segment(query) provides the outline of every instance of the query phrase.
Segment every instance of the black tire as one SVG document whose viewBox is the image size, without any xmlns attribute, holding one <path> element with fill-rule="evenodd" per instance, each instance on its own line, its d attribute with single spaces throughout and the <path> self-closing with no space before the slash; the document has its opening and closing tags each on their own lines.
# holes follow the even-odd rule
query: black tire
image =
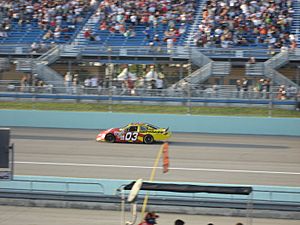
<svg viewBox="0 0 300 225">
<path fill-rule="evenodd" d="M 154 139 L 152 135 L 147 135 L 143 138 L 145 139 L 143 140 L 145 144 L 152 144 L 154 141 Z"/>
<path fill-rule="evenodd" d="M 106 142 L 113 143 L 114 143 L 116 138 L 115 137 L 113 134 L 110 133 L 106 135 L 105 138 Z"/>
</svg>

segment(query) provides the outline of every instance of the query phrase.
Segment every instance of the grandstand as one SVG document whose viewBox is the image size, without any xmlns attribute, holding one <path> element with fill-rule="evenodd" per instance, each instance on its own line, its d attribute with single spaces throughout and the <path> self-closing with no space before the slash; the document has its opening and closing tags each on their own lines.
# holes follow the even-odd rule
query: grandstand
<svg viewBox="0 0 300 225">
<path fill-rule="evenodd" d="M 4 65 L 1 71 L 10 70 L 16 70 L 16 77 L 22 77 L 22 74 L 34 74 L 41 80 L 55 88 L 57 92 L 64 92 L 64 74 L 70 70 L 79 71 L 79 81 L 83 83 L 84 79 L 88 76 L 93 76 L 95 69 L 95 64 L 100 64 L 101 68 L 95 74 L 103 80 L 118 78 L 118 69 L 114 69 L 115 73 L 108 76 L 106 72 L 106 64 L 113 64 L 119 69 L 121 65 L 136 64 L 134 71 L 139 76 L 145 76 L 145 70 L 142 74 L 141 66 L 147 70 L 147 65 L 154 64 L 159 68 L 161 73 L 166 74 L 164 78 L 169 89 L 183 89 L 187 84 L 198 89 L 204 85 L 231 85 L 231 91 L 235 90 L 235 81 L 246 77 L 255 86 L 258 79 L 271 79 L 275 85 L 291 86 L 298 89 L 299 78 L 296 74 L 297 68 L 300 58 L 299 46 L 300 42 L 300 1 L 234 1 L 178 0 L 144 1 L 101 1 L 93 0 L 87 1 L 67 0 L 48 3 L 44 1 L 5 1 L 0 7 L 0 55 L 4 58 L 9 58 L 9 65 L 15 63 L 16 67 Z M 90 66 L 85 74 L 81 74 L 78 66 L 82 64 Z M 249 57 L 254 57 L 257 61 L 254 66 L 247 63 Z M 166 70 L 167 65 L 175 65 L 170 73 Z"/>
<path fill-rule="evenodd" d="M 240 4 L 236 1 L 224 1 L 186 0 L 178 2 L 174 0 L 162 1 L 157 3 L 149 2 L 123 2 L 119 0 L 113 4 L 107 1 L 65 1 L 65 4 L 59 3 L 48 4 L 36 3 L 32 6 L 30 1 L 20 1 L 8 2 L 1 6 L 1 36 L 0 43 L 4 44 L 49 43 L 53 42 L 61 44 L 68 44 L 75 40 L 87 43 L 108 46 L 147 46 L 152 43 L 156 44 L 154 38 L 158 38 L 162 45 L 167 45 L 167 39 L 172 38 L 175 45 L 195 46 L 200 39 L 212 42 L 208 45 L 202 41 L 201 46 L 214 47 L 221 47 L 221 42 L 227 40 L 231 42 L 233 47 L 267 47 L 273 37 L 282 43 L 273 43 L 275 48 L 279 48 L 290 43 L 294 38 L 299 45 L 300 20 L 299 16 L 300 10 L 300 1 L 271 1 L 267 3 L 263 1 L 254 1 L 255 3 L 243 0 Z M 90 29 L 90 34 L 80 40 L 77 35 L 84 29 Z M 89 24 L 85 26 L 91 17 L 93 17 Z M 293 36 L 285 38 L 285 34 Z"/>
<path fill-rule="evenodd" d="M 94 9 L 93 5 L 88 4 L 88 2 L 82 3 L 79 1 L 68 1 L 64 4 L 54 2 L 46 3 L 43 1 L 37 1 L 34 5 L 32 1 L 7 1 L 6 4 L 1 4 L 1 18 L 2 36 L 0 40 L 0 44 L 22 44 L 43 43 L 45 44 L 53 42 L 60 44 L 66 44 L 72 41 L 88 19 L 93 13 Z"/>
</svg>

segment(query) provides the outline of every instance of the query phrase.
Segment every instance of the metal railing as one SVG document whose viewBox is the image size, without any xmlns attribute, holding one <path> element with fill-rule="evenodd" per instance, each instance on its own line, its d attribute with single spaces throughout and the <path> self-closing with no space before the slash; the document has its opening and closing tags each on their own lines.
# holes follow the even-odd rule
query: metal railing
<svg viewBox="0 0 300 225">
<path fill-rule="evenodd" d="M 250 64 L 252 63 L 248 63 L 244 66 L 246 67 L 245 70 L 245 75 L 248 76 L 262 76 L 260 77 L 264 76 L 265 68 L 264 70 L 265 66 L 264 63 L 258 62 L 259 63 Z"/>
<path fill-rule="evenodd" d="M 55 86 L 55 89 L 57 90 L 61 90 L 59 88 L 57 89 L 56 88 L 56 86 L 61 86 L 64 84 L 64 80 L 62 76 L 54 70 L 47 66 L 42 63 L 37 62 L 34 68 L 33 72 L 37 73 L 40 80 L 41 79 L 53 86 Z"/>
<path fill-rule="evenodd" d="M 279 53 L 274 56 L 268 60 L 264 62 L 266 68 L 267 67 L 272 67 L 270 68 L 275 69 L 279 68 L 289 62 L 289 52 L 287 51 L 283 51 Z"/>
<path fill-rule="evenodd" d="M 199 67 L 201 67 L 208 64 L 208 63 L 212 62 L 212 60 L 201 52 L 200 50 L 195 48 L 192 48 L 188 51 L 190 51 L 190 55 L 192 63 L 193 63 Z"/>
<path fill-rule="evenodd" d="M 293 89 L 288 92 L 284 95 L 280 92 L 278 92 L 279 86 L 273 86 L 270 92 L 262 91 L 256 91 L 249 89 L 249 91 L 236 91 L 234 86 L 212 86 L 204 88 L 201 88 L 197 86 L 191 87 L 187 85 L 185 89 L 183 88 L 178 89 L 174 88 L 164 89 L 139 88 L 133 89 L 121 88 L 113 87 L 112 89 L 99 87 L 95 88 L 89 88 L 79 85 L 78 86 L 60 87 L 53 88 L 53 85 L 46 85 L 41 87 L 37 86 L 21 86 L 10 84 L 8 85 L 0 84 L 0 98 L 5 99 L 34 99 L 36 102 L 39 99 L 52 99 L 52 101 L 62 100 L 91 101 L 103 101 L 112 104 L 118 103 L 119 104 L 160 104 L 164 101 L 164 104 L 171 104 L 184 105 L 189 102 L 195 105 L 205 103 L 210 103 L 219 105 L 230 104 L 242 105 L 246 106 L 257 105 L 268 106 L 269 104 L 281 106 L 289 106 L 294 108 L 296 104 L 297 90 Z"/>
<path fill-rule="evenodd" d="M 9 63 L 9 59 L 7 58 L 0 58 L 0 72 L 4 71 L 9 70 L 10 64 Z"/>
<path fill-rule="evenodd" d="M 61 48 L 61 47 L 57 45 L 50 49 L 42 55 L 35 60 L 38 62 L 40 62 L 46 64 L 44 65 L 48 65 L 55 62 L 56 60 L 60 58 Z"/>
<path fill-rule="evenodd" d="M 166 47 L 163 46 L 158 48 L 154 47 L 144 46 L 120 46 L 98 45 L 91 45 L 83 46 L 79 49 L 81 56 L 105 56 L 109 55 L 114 56 L 135 56 L 139 57 L 151 56 L 156 57 L 160 56 L 162 57 L 166 56 L 170 57 L 189 58 L 189 49 L 196 49 L 202 53 L 209 57 L 215 58 L 226 59 L 232 58 L 247 59 L 251 57 L 254 57 L 258 59 L 268 59 L 272 57 L 268 51 L 268 49 L 256 48 L 230 48 L 226 49 L 218 48 L 205 48 L 191 47 L 177 46 L 171 49 L 172 51 Z M 2 44 L 0 47 L 0 55 L 22 55 L 27 56 L 31 53 L 31 49 L 30 45 L 26 44 Z M 75 46 L 69 45 L 62 45 L 62 48 L 65 48 L 65 52 L 68 49 L 72 49 Z M 32 54 L 35 55 L 40 55 L 44 53 L 44 52 Z M 280 49 L 273 51 L 276 53 L 280 52 Z M 297 56 L 295 53 L 293 58 L 295 58 Z M 48 50 L 46 45 L 45 49 Z M 71 46 L 70 48 L 67 46 Z"/>
</svg>

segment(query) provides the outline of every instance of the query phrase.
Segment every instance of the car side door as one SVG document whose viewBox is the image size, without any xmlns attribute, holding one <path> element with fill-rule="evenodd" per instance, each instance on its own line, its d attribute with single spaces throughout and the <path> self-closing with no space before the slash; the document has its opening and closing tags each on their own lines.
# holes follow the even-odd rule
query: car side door
<svg viewBox="0 0 300 225">
<path fill-rule="evenodd" d="M 130 126 L 126 129 L 125 138 L 124 136 L 125 141 L 130 142 L 134 142 L 138 140 L 138 126 L 134 125 Z"/>
</svg>

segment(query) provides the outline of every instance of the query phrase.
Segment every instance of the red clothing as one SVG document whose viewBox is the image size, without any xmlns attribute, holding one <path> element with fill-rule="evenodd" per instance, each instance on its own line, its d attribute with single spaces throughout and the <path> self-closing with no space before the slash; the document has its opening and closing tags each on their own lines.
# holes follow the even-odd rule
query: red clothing
<svg viewBox="0 0 300 225">
<path fill-rule="evenodd" d="M 127 86 L 129 89 L 133 89 L 134 87 L 134 82 L 130 79 L 128 79 L 127 82 Z"/>
<path fill-rule="evenodd" d="M 91 34 L 89 30 L 88 30 L 84 32 L 84 36 L 87 40 L 91 35 Z"/>
</svg>

